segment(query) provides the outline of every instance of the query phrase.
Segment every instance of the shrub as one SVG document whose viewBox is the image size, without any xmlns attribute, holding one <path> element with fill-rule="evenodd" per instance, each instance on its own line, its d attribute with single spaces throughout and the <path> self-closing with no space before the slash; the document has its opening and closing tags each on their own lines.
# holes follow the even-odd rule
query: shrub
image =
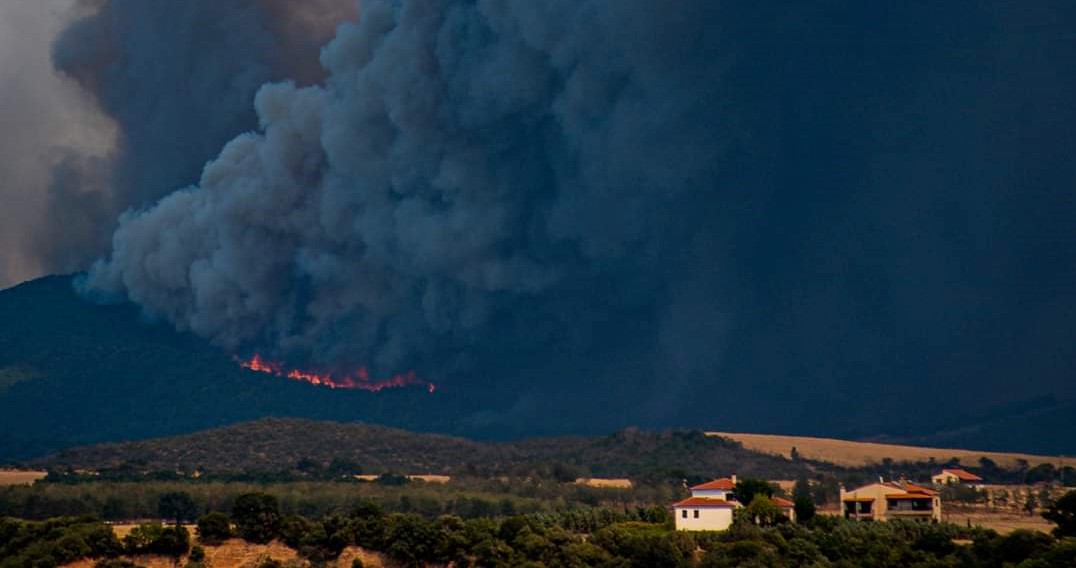
<svg viewBox="0 0 1076 568">
<path fill-rule="evenodd" d="M 189 533 L 184 526 L 165 527 L 159 524 L 147 524 L 135 527 L 123 540 L 125 551 L 130 554 L 157 554 L 177 557 L 186 553 L 190 547 Z"/>
<path fill-rule="evenodd" d="M 162 519 L 173 520 L 178 524 L 194 520 L 197 516 L 197 507 L 191 495 L 186 492 L 181 491 L 179 492 L 167 492 L 160 495 L 158 499 L 158 516 Z"/>
<path fill-rule="evenodd" d="M 1041 514 L 1045 519 L 1058 525 L 1052 533 L 1057 537 L 1072 537 L 1076 536 L 1076 491 L 1070 491 L 1048 506 L 1047 510 Z"/>
<path fill-rule="evenodd" d="M 232 536 L 231 523 L 228 515 L 221 512 L 212 512 L 200 517 L 197 522 L 197 533 L 200 541 L 207 544 L 218 544 Z"/>
<path fill-rule="evenodd" d="M 281 518 L 278 501 L 274 496 L 263 493 L 248 493 L 237 497 L 232 510 L 232 518 L 236 525 L 239 535 L 247 541 L 255 543 L 267 543 L 279 534 Z"/>
</svg>

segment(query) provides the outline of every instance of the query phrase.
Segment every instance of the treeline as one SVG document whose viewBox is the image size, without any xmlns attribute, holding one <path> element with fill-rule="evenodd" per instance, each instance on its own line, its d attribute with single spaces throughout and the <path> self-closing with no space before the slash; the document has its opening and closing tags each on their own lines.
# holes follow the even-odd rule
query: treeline
<svg viewBox="0 0 1076 568">
<path fill-rule="evenodd" d="M 229 510 L 238 496 L 249 492 L 263 492 L 277 499 L 284 513 L 316 518 L 345 512 L 360 502 L 372 502 L 387 511 L 435 516 L 445 514 L 468 518 L 548 512 L 572 508 L 606 507 L 620 510 L 639 506 L 666 505 L 683 497 L 687 491 L 677 484 L 639 485 L 629 489 L 603 488 L 538 479 L 505 478 L 501 479 L 456 478 L 445 484 L 410 481 L 398 476 L 386 476 L 379 482 L 309 481 L 281 483 L 257 483 L 178 481 L 43 483 L 26 486 L 0 488 L 0 515 L 28 519 L 44 519 L 60 516 L 94 515 L 110 521 L 150 518 L 173 518 L 162 514 L 159 507 L 162 497 L 177 493 L 189 496 L 195 516 L 208 512 Z"/>
<path fill-rule="evenodd" d="M 731 529 L 722 533 L 690 533 L 674 531 L 664 508 L 640 508 L 624 511 L 557 512 L 492 518 L 463 519 L 449 514 L 433 517 L 404 513 L 391 513 L 370 502 L 358 502 L 346 513 L 317 518 L 285 513 L 276 498 L 263 492 L 237 496 L 229 512 L 214 512 L 198 518 L 195 541 L 182 527 L 143 525 L 119 542 L 104 525 L 91 519 L 57 519 L 44 522 L 0 520 L 0 567 L 53 566 L 85 557 L 101 559 L 99 566 L 125 565 L 107 558 L 150 552 L 186 559 L 186 568 L 203 568 L 204 547 L 237 537 L 256 544 L 279 540 L 298 551 L 301 557 L 317 567 L 337 558 L 349 546 L 380 552 L 402 566 L 516 567 L 691 568 L 826 566 L 855 567 L 1004 567 L 1047 568 L 1076 566 L 1076 538 L 1020 530 L 1006 536 L 984 529 L 915 522 L 864 523 L 819 516 L 804 524 L 782 523 L 780 514 L 764 527 L 745 515 L 738 515 Z"/>
<path fill-rule="evenodd" d="M 630 428 L 606 436 L 535 439 L 501 443 L 483 442 L 363 424 L 307 421 L 295 419 L 267 419 L 175 437 L 70 449 L 26 465 L 55 471 L 90 470 L 117 476 L 166 472 L 184 477 L 199 475 L 286 475 L 303 478 L 366 473 L 444 474 L 477 477 L 524 476 L 567 477 L 628 477 L 641 480 L 704 479 L 733 473 L 791 480 L 809 469 L 782 457 L 746 450 L 740 443 L 694 430 L 644 431 Z M 812 464 L 812 471 L 827 468 Z"/>
</svg>

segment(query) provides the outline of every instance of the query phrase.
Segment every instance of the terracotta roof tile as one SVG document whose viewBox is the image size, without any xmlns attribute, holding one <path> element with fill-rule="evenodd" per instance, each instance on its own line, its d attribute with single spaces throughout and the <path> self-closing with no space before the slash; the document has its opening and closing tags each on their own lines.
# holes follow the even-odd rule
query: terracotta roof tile
<svg viewBox="0 0 1076 568">
<path fill-rule="evenodd" d="M 964 481 L 982 481 L 982 478 L 976 475 L 962 469 L 953 469 L 947 468 L 943 469 L 943 473 L 949 473 L 955 476 Z"/>
<path fill-rule="evenodd" d="M 674 504 L 673 507 L 693 507 L 704 508 L 708 507 L 715 508 L 737 508 L 739 504 L 734 502 L 702 497 L 691 497 Z"/>
<path fill-rule="evenodd" d="M 909 483 L 905 483 L 903 488 L 907 491 L 915 493 L 923 493 L 929 495 L 937 495 L 938 493 L 931 489 L 913 484 Z"/>
<path fill-rule="evenodd" d="M 929 499 L 933 496 L 927 494 L 919 493 L 903 493 L 899 494 L 887 494 L 885 498 L 893 500 L 908 499 Z"/>
<path fill-rule="evenodd" d="M 732 491 L 735 485 L 730 478 L 721 478 L 693 486 L 689 489 L 694 490 L 715 490 Z"/>
</svg>

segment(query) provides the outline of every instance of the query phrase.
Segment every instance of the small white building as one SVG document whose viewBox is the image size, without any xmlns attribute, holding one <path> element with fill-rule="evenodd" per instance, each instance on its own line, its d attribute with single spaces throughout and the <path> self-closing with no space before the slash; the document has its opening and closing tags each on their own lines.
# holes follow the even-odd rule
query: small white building
<svg viewBox="0 0 1076 568">
<path fill-rule="evenodd" d="M 690 497 L 673 505 L 676 530 L 701 531 L 719 531 L 726 530 L 733 524 L 733 510 L 740 506 L 737 502 L 704 497 Z"/>
<path fill-rule="evenodd" d="M 741 506 L 733 497 L 732 493 L 736 483 L 736 476 L 726 477 L 690 487 L 692 496 L 673 505 L 676 530 L 711 531 L 727 530 L 733 523 L 733 510 Z"/>
<path fill-rule="evenodd" d="M 713 480 L 690 488 L 692 496 L 672 505 L 676 530 L 707 531 L 719 531 L 726 530 L 733 524 L 733 510 L 744 506 L 736 500 L 733 493 L 737 481 L 736 475 L 730 477 Z M 790 521 L 795 521 L 794 504 L 790 501 L 777 497 L 770 497 L 774 503 Z"/>
</svg>

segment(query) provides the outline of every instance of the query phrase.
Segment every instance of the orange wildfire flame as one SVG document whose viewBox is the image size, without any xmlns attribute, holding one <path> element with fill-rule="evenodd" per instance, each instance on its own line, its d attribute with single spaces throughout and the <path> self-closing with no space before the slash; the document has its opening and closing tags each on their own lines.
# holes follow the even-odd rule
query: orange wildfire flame
<svg viewBox="0 0 1076 568">
<path fill-rule="evenodd" d="M 435 384 L 418 379 L 414 371 L 395 375 L 388 379 L 382 380 L 371 380 L 366 369 L 361 367 L 352 374 L 344 375 L 311 372 L 294 369 L 288 370 L 282 364 L 265 360 L 259 354 L 255 354 L 251 359 L 245 360 L 236 359 L 242 367 L 254 371 L 273 375 L 279 377 L 302 381 L 334 389 L 361 390 L 377 392 L 390 388 L 401 388 L 413 386 L 425 386 L 429 393 L 433 393 L 437 389 Z"/>
</svg>

